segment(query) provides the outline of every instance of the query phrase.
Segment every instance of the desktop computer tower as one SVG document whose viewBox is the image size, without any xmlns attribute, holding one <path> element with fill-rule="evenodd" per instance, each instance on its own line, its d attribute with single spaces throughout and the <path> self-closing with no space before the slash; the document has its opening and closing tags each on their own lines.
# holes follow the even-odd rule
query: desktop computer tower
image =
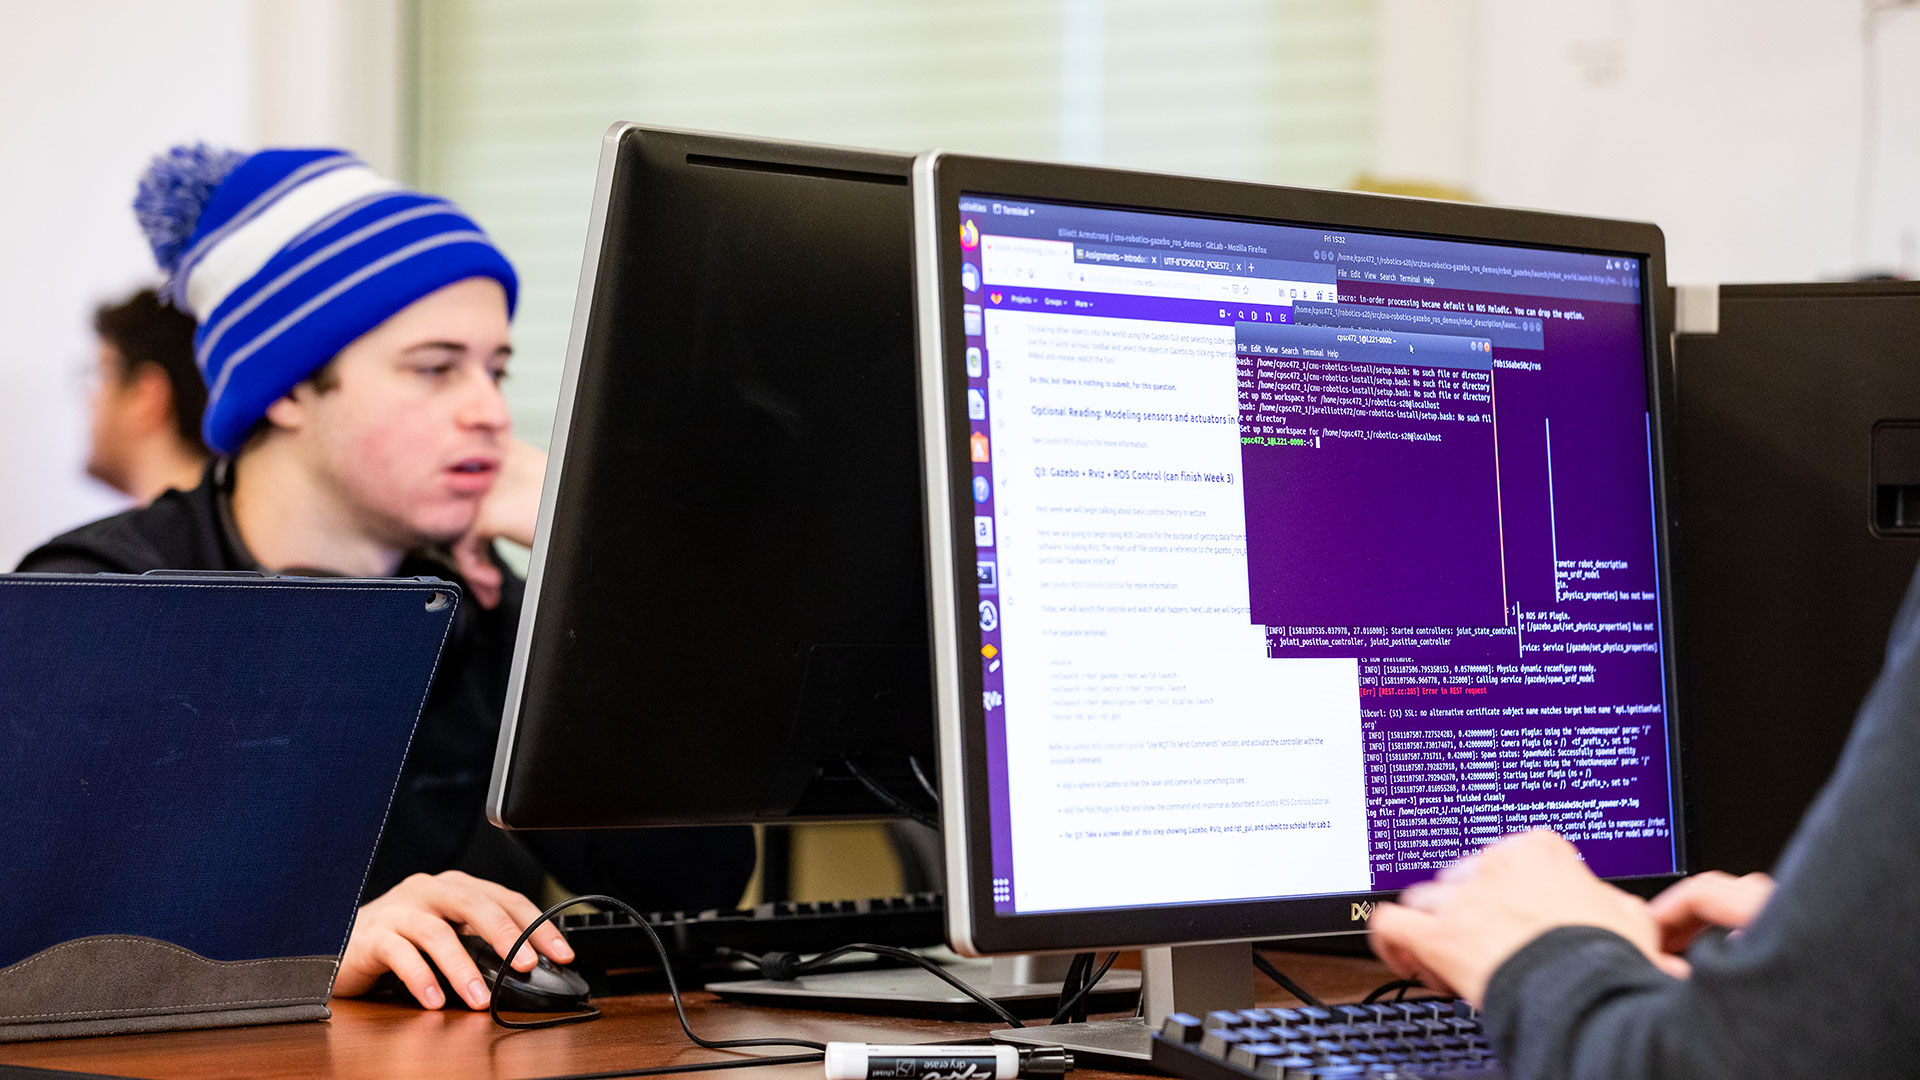
<svg viewBox="0 0 1920 1080">
<path fill-rule="evenodd" d="M 1690 692 L 1683 722 L 1691 729 L 1692 794 L 1699 866 L 1737 873 L 1770 868 L 1835 765 L 1856 713 L 1882 664 L 1887 634 L 1920 554 L 1920 282 L 1745 285 L 1680 290 L 1674 356 L 1678 394 L 1676 518 L 1683 663 Z"/>
</svg>

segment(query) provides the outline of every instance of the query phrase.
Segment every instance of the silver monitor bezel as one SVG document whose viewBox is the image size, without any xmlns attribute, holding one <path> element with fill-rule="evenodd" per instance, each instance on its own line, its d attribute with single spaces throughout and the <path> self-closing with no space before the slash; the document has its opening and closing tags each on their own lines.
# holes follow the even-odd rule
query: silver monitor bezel
<svg viewBox="0 0 1920 1080">
<path fill-rule="evenodd" d="M 948 890 L 948 933 L 955 950 L 971 955 L 1113 948 L 1363 933 L 1374 904 L 1396 894 L 1382 891 L 1249 901 L 1005 915 L 996 913 L 982 873 L 990 877 L 984 751 L 977 621 L 969 601 L 971 533 L 961 536 L 955 526 L 961 503 L 970 499 L 964 398 L 963 352 L 965 339 L 956 315 L 963 294 L 959 279 L 959 196 L 962 191 L 1295 225 L 1332 226 L 1449 239 L 1538 246 L 1641 258 L 1643 326 L 1655 458 L 1656 525 L 1668 709 L 1669 771 L 1679 872 L 1689 869 L 1682 701 L 1670 533 L 1672 527 L 1670 437 L 1672 300 L 1665 281 L 1664 235 L 1652 224 L 1420 200 L 960 155 L 934 150 L 918 156 L 912 172 L 916 282 L 934 668 Z M 1648 895 L 1680 877 L 1679 873 L 1612 879 L 1627 890 Z"/>
</svg>

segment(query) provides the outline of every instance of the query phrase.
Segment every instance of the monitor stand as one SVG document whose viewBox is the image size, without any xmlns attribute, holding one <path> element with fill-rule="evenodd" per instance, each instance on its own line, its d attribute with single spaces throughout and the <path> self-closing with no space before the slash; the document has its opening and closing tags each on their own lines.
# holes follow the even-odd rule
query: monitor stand
<svg viewBox="0 0 1920 1080">
<path fill-rule="evenodd" d="M 758 1004 L 883 1015 L 962 1019 L 993 1019 L 977 1002 L 921 968 L 905 966 L 873 970 L 808 974 L 789 980 L 750 979 L 707 983 L 706 989 L 724 998 Z M 1071 955 L 1016 955 L 989 960 L 941 959 L 939 965 L 1021 1019 L 1050 1018 L 1056 1008 L 1071 959 Z M 1089 1011 L 1098 1012 L 1130 1007 L 1142 985 L 1139 972 L 1111 970 L 1085 997 Z M 1058 1025 L 1045 1030 L 1061 1031 L 1070 1025 Z"/>
<path fill-rule="evenodd" d="M 1176 1010 L 1202 1016 L 1215 1009 L 1243 1009 L 1253 1006 L 1252 944 L 1240 943 L 1153 948 L 1142 951 L 1143 986 L 1141 1015 L 1126 1019 L 996 1030 L 990 1034 L 998 1041 L 1022 1045 L 1060 1047 L 1072 1052 L 1076 1068 L 1093 1066 L 1144 1072 L 1150 1064 L 1152 1025 Z"/>
</svg>

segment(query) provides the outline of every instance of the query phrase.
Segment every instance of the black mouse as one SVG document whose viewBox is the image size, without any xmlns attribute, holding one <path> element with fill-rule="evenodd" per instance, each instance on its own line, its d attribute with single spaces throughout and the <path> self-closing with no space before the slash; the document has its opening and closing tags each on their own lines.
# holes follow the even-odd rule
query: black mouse
<svg viewBox="0 0 1920 1080">
<path fill-rule="evenodd" d="M 536 953 L 537 965 L 530 973 L 509 969 L 499 985 L 497 995 L 499 1010 L 503 1012 L 564 1012 L 583 1011 L 589 1008 L 589 987 L 585 978 L 575 971 L 555 964 L 544 956 Z M 488 942 L 477 936 L 462 933 L 458 939 L 479 970 L 481 978 L 491 990 L 502 963 L 498 954 Z M 449 1006 L 468 1007 L 464 997 L 455 991 L 447 978 L 428 957 L 428 962 L 442 988 Z M 533 949 L 529 943 L 523 949 Z"/>
</svg>

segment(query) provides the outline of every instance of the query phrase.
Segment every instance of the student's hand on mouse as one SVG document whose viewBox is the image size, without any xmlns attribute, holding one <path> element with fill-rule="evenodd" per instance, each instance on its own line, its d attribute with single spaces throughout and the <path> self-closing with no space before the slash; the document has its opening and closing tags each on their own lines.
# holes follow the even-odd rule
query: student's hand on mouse
<svg viewBox="0 0 1920 1080">
<path fill-rule="evenodd" d="M 1668 972 L 1678 974 L 1672 957 L 1662 954 L 1659 928 L 1646 902 L 1601 881 L 1586 866 L 1571 843 L 1551 831 L 1537 830 L 1505 838 L 1445 869 L 1434 880 L 1408 888 L 1397 903 L 1381 903 L 1370 919 L 1371 943 L 1377 955 L 1398 974 L 1482 1005 L 1488 982 L 1499 966 L 1530 941 L 1551 929 L 1572 925 L 1596 926 L 1620 934 Z"/>
<path fill-rule="evenodd" d="M 540 915 L 540 909 L 524 896 L 500 885 L 455 870 L 434 875 L 414 874 L 359 909 L 333 990 L 335 996 L 350 997 L 365 993 L 384 972 L 392 970 L 425 1008 L 436 1009 L 445 1005 L 444 996 L 425 957 L 429 957 L 473 1009 L 486 1009 L 490 990 L 457 936 L 461 928 L 486 940 L 504 957 L 520 933 Z M 556 927 L 543 924 L 529 944 L 557 963 L 570 963 L 575 956 Z M 515 970 L 530 971 L 538 963 L 531 948 L 523 947 L 512 963 Z"/>
<path fill-rule="evenodd" d="M 1687 949 L 1702 932 L 1711 927 L 1728 928 L 1737 933 L 1755 919 L 1774 893 L 1775 883 L 1768 875 L 1756 872 L 1737 877 L 1718 871 L 1710 871 L 1681 880 L 1662 892 L 1649 903 L 1650 910 L 1659 928 L 1661 945 L 1678 967 L 1676 974 L 1688 974 L 1686 961 L 1677 956 Z"/>
<path fill-rule="evenodd" d="M 491 609 L 499 603 L 504 576 L 490 557 L 492 541 L 500 537 L 528 547 L 532 545 L 548 454 L 521 440 L 509 438 L 504 446 L 500 469 L 492 487 L 481 501 L 474 521 L 467 533 L 454 543 L 452 550 L 458 570 L 467 583 L 471 596 L 484 608 Z"/>
</svg>

